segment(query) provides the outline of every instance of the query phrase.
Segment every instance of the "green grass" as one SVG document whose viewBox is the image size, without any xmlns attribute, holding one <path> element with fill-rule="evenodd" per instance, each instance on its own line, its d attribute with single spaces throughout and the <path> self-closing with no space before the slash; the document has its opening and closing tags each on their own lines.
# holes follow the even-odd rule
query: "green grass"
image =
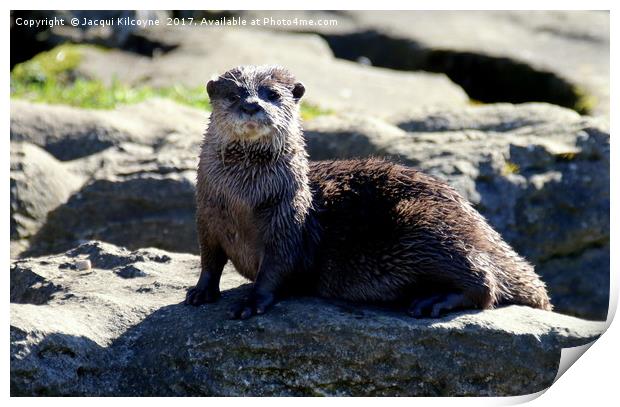
<svg viewBox="0 0 620 407">
<path fill-rule="evenodd" d="M 167 98 L 182 104 L 205 110 L 211 110 L 209 99 L 204 87 L 193 88 L 179 85 L 170 87 L 155 88 L 148 86 L 128 86 L 117 81 L 107 85 L 100 81 L 82 77 L 77 74 L 75 69 L 81 61 L 82 55 L 81 50 L 92 46 L 82 45 L 65 44 L 37 55 L 31 59 L 14 67 L 11 73 L 11 97 L 37 102 L 53 104 L 61 104 L 84 108 L 97 109 L 113 109 L 120 105 L 133 104 L 155 97 Z M 303 119 L 308 120 L 318 116 L 331 113 L 331 111 L 322 109 L 316 106 L 302 102 L 301 113 Z"/>
<path fill-rule="evenodd" d="M 333 114 L 333 111 L 328 109 L 324 109 L 317 106 L 302 101 L 300 108 L 301 114 L 302 119 L 307 121 L 319 116 Z"/>
<path fill-rule="evenodd" d="M 22 84 L 12 87 L 12 97 L 26 99 L 32 101 L 53 104 L 62 104 L 91 109 L 112 109 L 120 105 L 132 104 L 140 102 L 153 97 L 169 98 L 183 104 L 203 109 L 210 110 L 210 104 L 206 92 L 202 89 L 192 89 L 180 86 L 161 88 L 154 88 L 146 86 L 130 87 L 115 81 L 109 86 L 99 81 L 79 78 L 67 85 L 60 86 L 52 81 L 39 84 Z"/>
<path fill-rule="evenodd" d="M 171 99 L 183 104 L 203 109 L 210 110 L 210 104 L 206 92 L 202 87 L 192 88 L 181 86 L 158 88 L 147 86 L 141 86 L 131 87 L 116 81 L 109 85 L 97 80 L 90 79 L 79 76 L 75 70 L 81 61 L 81 50 L 89 46 L 65 44 L 37 55 L 30 60 L 15 66 L 11 73 L 11 97 L 38 102 L 69 105 L 83 108 L 100 109 L 112 109 L 120 105 L 137 103 L 153 97 L 161 97 Z"/>
</svg>

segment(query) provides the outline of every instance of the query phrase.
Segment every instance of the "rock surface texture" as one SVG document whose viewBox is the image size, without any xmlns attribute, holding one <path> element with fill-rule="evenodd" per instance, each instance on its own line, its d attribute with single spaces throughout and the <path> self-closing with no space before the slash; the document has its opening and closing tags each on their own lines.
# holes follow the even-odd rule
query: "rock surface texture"
<svg viewBox="0 0 620 407">
<path fill-rule="evenodd" d="M 602 11 L 373 11 L 356 10 L 333 13 L 317 11 L 249 11 L 240 13 L 249 20 L 253 18 L 324 20 L 336 20 L 337 24 L 302 26 L 291 24 L 270 25 L 266 27 L 279 31 L 296 31 L 317 33 L 326 39 L 336 56 L 353 60 L 364 60 L 375 65 L 409 71 L 425 71 L 446 73 L 453 82 L 462 86 L 472 99 L 488 102 L 512 102 L 543 101 L 585 110 L 598 115 L 609 116 L 609 40 L 610 26 L 609 13 Z"/>
<path fill-rule="evenodd" d="M 27 246 L 27 240 L 34 236 L 46 219 L 47 213 L 64 203 L 75 190 L 80 188 L 83 178 L 73 173 L 46 151 L 35 145 L 23 142 L 11 142 L 10 172 L 11 220 L 11 249 L 17 248 L 18 252 Z"/>
<path fill-rule="evenodd" d="M 195 283 L 199 270 L 199 257 L 150 249 L 131 251 L 100 242 L 88 242 L 64 254 L 13 261 L 11 272 L 11 395 L 125 395 L 129 396 L 210 395 L 408 395 L 517 395 L 538 392 L 551 384 L 557 372 L 561 348 L 582 345 L 597 338 L 605 324 L 517 306 L 488 311 L 453 314 L 437 320 L 414 320 L 396 311 L 311 298 L 290 299 L 277 304 L 268 314 L 245 321 L 226 320 L 226 310 L 247 292 L 247 282 L 227 267 L 222 280 L 223 298 L 217 303 L 194 308 L 180 304 L 187 288 Z M 77 261 L 89 259 L 94 267 L 89 270 L 76 270 Z"/>
<path fill-rule="evenodd" d="M 81 240 L 95 238 L 134 248 L 153 246 L 176 251 L 195 251 L 196 245 L 194 211 L 194 184 L 199 146 L 208 118 L 208 113 L 161 99 L 153 99 L 138 105 L 128 106 L 112 111 L 96 111 L 16 101 L 12 103 L 11 118 L 11 138 L 34 148 L 42 147 L 61 161 L 62 168 L 86 181 L 80 190 L 71 196 L 66 203 L 48 214 L 44 225 L 32 239 L 31 253 L 57 252 L 73 247 Z"/>
<path fill-rule="evenodd" d="M 386 115 L 411 106 L 464 106 L 468 100 L 466 93 L 442 74 L 423 72 L 402 72 L 381 68 L 363 66 L 354 62 L 334 58 L 326 42 L 317 35 L 305 35 L 238 28 L 179 27 L 178 29 L 160 29 L 148 30 L 143 34 L 151 40 L 167 44 L 175 49 L 156 57 L 147 57 L 124 51 L 116 50 L 109 51 L 87 50 L 77 71 L 84 76 L 109 82 L 116 78 L 130 84 L 146 84 L 154 86 L 175 86 L 181 84 L 186 86 L 203 88 L 211 78 L 239 65 L 246 64 L 281 64 L 291 70 L 305 85 L 307 92 L 304 96 L 305 101 L 322 108 L 340 111 L 355 111 L 360 113 Z M 112 57 L 120 62 L 115 64 L 106 63 Z"/>
</svg>

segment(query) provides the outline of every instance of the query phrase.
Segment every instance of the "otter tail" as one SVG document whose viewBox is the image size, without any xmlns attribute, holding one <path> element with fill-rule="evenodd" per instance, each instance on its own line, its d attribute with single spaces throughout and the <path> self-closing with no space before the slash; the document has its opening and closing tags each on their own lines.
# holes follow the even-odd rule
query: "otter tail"
<svg viewBox="0 0 620 407">
<path fill-rule="evenodd" d="M 499 303 L 524 305 L 549 311 L 553 311 L 553 306 L 550 301 L 545 284 L 534 274 L 535 277 L 526 282 L 520 281 L 508 290 L 507 295 L 502 296 Z"/>
<path fill-rule="evenodd" d="M 553 308 L 548 295 L 546 286 L 529 262 L 517 254 L 509 244 L 505 242 L 498 232 L 493 229 L 479 212 L 463 199 L 461 203 L 466 212 L 475 220 L 472 228 L 473 232 L 468 235 L 472 240 L 468 255 L 469 261 L 474 270 L 478 270 L 478 274 L 486 277 L 484 285 L 488 287 L 491 301 L 490 306 L 516 304 L 551 311 Z"/>
<path fill-rule="evenodd" d="M 503 254 L 510 253 L 501 263 L 501 274 L 498 301 L 499 304 L 509 304 L 524 305 L 549 311 L 553 310 L 547 291 L 546 284 L 543 282 L 535 271 L 533 266 L 510 249 L 507 251 L 503 250 Z"/>
<path fill-rule="evenodd" d="M 473 256 L 478 262 L 478 268 L 487 270 L 487 275 L 491 276 L 493 291 L 493 303 L 497 305 L 507 305 L 512 304 L 529 306 L 535 308 L 551 311 L 553 308 L 548 295 L 546 286 L 529 262 L 515 252 L 509 244 L 505 242 L 502 238 L 486 221 L 480 214 L 470 207 L 470 213 L 479 220 L 479 227 L 486 232 L 481 234 L 482 238 L 478 242 L 478 247 L 485 249 L 478 252 L 478 256 Z"/>
</svg>

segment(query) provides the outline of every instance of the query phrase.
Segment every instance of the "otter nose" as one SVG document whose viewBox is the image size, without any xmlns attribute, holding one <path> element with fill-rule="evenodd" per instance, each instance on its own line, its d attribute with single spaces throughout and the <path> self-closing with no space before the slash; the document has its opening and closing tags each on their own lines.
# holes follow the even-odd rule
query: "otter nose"
<svg viewBox="0 0 620 407">
<path fill-rule="evenodd" d="M 257 104 L 259 103 L 251 102 L 243 102 L 240 107 L 241 111 L 246 114 L 251 115 L 255 114 L 260 111 L 261 107 Z"/>
</svg>

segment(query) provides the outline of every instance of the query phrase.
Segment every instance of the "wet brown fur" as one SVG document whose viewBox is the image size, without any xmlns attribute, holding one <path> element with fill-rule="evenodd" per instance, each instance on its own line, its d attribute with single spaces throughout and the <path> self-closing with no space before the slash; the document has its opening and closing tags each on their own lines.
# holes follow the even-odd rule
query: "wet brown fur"
<svg viewBox="0 0 620 407">
<path fill-rule="evenodd" d="M 298 292 L 359 302 L 411 303 L 410 313 L 415 316 L 434 315 L 455 309 L 470 308 L 484 309 L 504 304 L 520 304 L 548 310 L 552 308 L 544 285 L 530 264 L 518 255 L 468 202 L 447 184 L 413 169 L 376 158 L 308 163 L 300 122 L 298 103 L 305 90 L 284 67 L 236 67 L 208 85 L 213 111 L 200 156 L 197 185 L 197 224 L 201 250 L 202 272 L 198 284 L 188 292 L 186 302 L 195 305 L 219 298 L 219 280 L 224 263 L 229 259 L 241 274 L 255 282 L 251 295 L 231 313 L 232 317 L 243 318 L 263 312 L 279 298 Z M 244 137 L 246 119 L 258 123 L 261 136 Z M 258 113 L 248 116 L 238 111 L 244 102 L 258 107 Z"/>
</svg>

